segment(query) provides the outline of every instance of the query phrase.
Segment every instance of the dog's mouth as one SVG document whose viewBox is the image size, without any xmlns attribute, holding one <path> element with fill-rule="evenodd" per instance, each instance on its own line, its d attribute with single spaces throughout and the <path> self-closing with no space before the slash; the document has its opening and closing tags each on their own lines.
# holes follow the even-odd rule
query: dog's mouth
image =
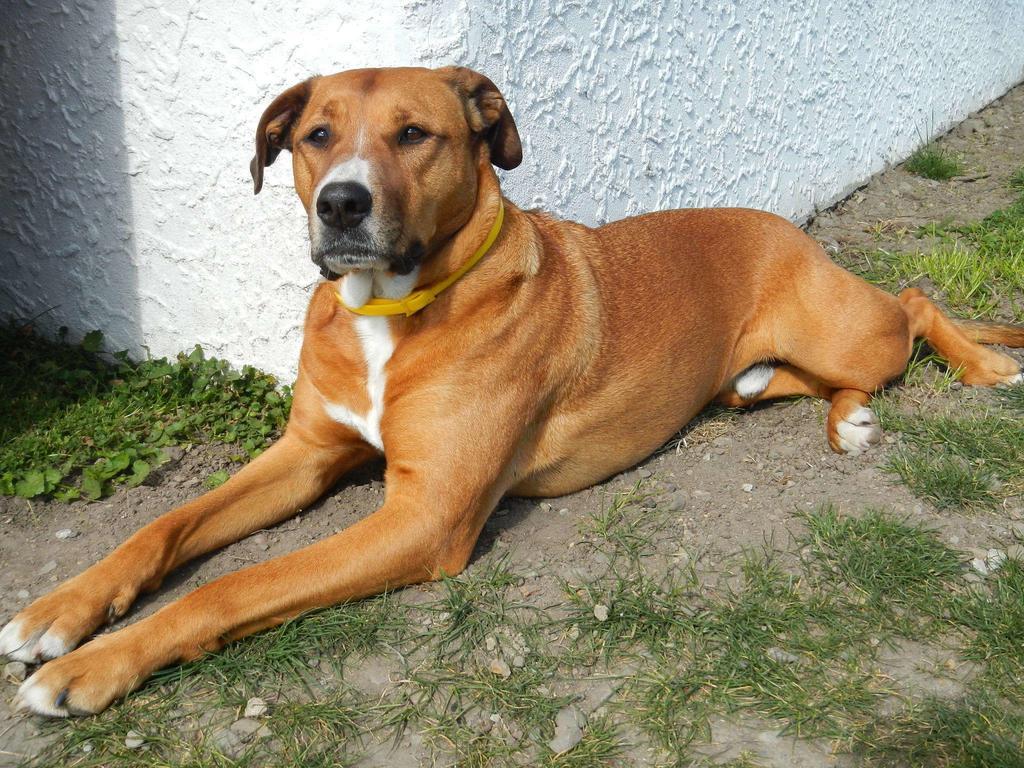
<svg viewBox="0 0 1024 768">
<path fill-rule="evenodd" d="M 371 270 L 392 272 L 399 275 L 406 275 L 412 272 L 421 262 L 426 251 L 419 241 L 414 241 L 401 251 L 385 250 L 376 247 L 367 239 L 363 242 L 354 241 L 347 237 L 344 242 L 324 242 L 312 248 L 311 259 L 326 279 L 335 279 L 353 270 Z"/>
</svg>

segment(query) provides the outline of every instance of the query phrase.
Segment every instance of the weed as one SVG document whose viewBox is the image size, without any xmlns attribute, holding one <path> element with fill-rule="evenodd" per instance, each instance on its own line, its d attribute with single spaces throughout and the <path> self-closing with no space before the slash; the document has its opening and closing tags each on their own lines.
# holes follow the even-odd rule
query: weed
<svg viewBox="0 0 1024 768">
<path fill-rule="evenodd" d="M 963 164 L 959 158 L 945 149 L 933 144 L 928 144 L 917 149 L 908 159 L 905 165 L 907 171 L 916 175 L 935 180 L 947 180 L 955 176 L 961 175 L 963 171 Z"/>
<path fill-rule="evenodd" d="M 770 558 L 750 556 L 744 561 L 744 586 L 706 604 L 706 613 L 697 630 L 674 648 L 666 644 L 658 664 L 639 676 L 630 688 L 629 711 L 669 754 L 683 755 L 692 740 L 708 736 L 708 718 L 711 712 L 743 710 L 765 718 L 780 720 L 798 735 L 838 734 L 854 719 L 869 711 L 881 694 L 870 671 L 863 668 L 853 651 L 865 638 L 844 616 L 826 594 L 801 594 L 798 580 L 782 571 Z"/>
<path fill-rule="evenodd" d="M 614 655 L 621 655 L 636 649 L 654 650 L 666 641 L 682 632 L 693 631 L 700 623 L 701 601 L 693 584 L 680 582 L 676 573 L 671 572 L 656 580 L 640 565 L 619 575 L 613 572 L 600 581 L 586 583 L 578 587 L 566 584 L 566 592 L 573 607 L 565 621 L 579 628 L 583 637 L 593 642 L 593 652 L 600 653 L 606 662 Z M 595 615 L 595 607 L 599 605 L 608 610 L 602 619 Z"/>
<path fill-rule="evenodd" d="M 245 455 L 258 455 L 285 423 L 290 405 L 290 393 L 278 391 L 276 379 L 247 366 L 237 373 L 221 360 L 207 359 L 199 347 L 171 362 L 161 359 L 132 363 L 121 353 L 107 361 L 98 356 L 101 334 L 91 334 L 81 346 L 43 340 L 27 328 L 10 325 L 0 330 L 0 460 L 0 494 L 30 498 L 50 493 L 62 501 L 84 496 L 93 500 L 109 494 L 118 482 L 137 486 L 164 457 L 163 448 L 203 439 L 240 444 Z"/>
</svg>

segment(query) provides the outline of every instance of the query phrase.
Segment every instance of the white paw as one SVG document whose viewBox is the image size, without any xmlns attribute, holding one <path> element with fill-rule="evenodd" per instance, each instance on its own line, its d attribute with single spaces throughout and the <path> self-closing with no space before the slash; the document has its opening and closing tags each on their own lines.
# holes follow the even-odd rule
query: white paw
<svg viewBox="0 0 1024 768">
<path fill-rule="evenodd" d="M 860 406 L 845 418 L 837 423 L 836 428 L 840 448 L 848 454 L 858 454 L 867 450 L 881 440 L 882 432 L 876 414 L 869 408 Z"/>
<path fill-rule="evenodd" d="M 13 619 L 0 632 L 0 656 L 5 656 L 13 660 L 31 663 L 55 658 L 68 653 L 71 648 L 64 638 L 51 629 L 43 627 L 31 634 L 24 630 L 21 620 Z"/>
<path fill-rule="evenodd" d="M 1004 379 L 1000 384 L 996 386 L 1002 387 L 1015 386 L 1024 383 L 1024 370 Z"/>
<path fill-rule="evenodd" d="M 13 704 L 15 710 L 28 710 L 36 714 L 51 717 L 68 717 L 70 713 L 65 705 L 67 697 L 66 692 L 62 694 L 51 690 L 43 683 L 38 680 L 40 673 L 36 673 L 23 682 L 16 695 Z"/>
</svg>

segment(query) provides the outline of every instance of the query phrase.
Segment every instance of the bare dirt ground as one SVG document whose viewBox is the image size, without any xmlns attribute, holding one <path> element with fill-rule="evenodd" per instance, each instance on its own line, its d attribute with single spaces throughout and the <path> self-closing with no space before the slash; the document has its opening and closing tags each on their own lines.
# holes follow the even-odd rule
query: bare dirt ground
<svg viewBox="0 0 1024 768">
<path fill-rule="evenodd" d="M 824 431 L 825 404 L 804 398 L 705 418 L 643 464 L 584 492 L 546 501 L 507 499 L 485 528 L 471 570 L 504 555 L 510 567 L 526 576 L 525 600 L 544 608 L 564 600 L 563 580 L 583 582 L 602 565 L 599 558 L 580 555 L 581 523 L 604 508 L 615 493 L 639 485 L 659 500 L 659 509 L 668 515 L 655 546 L 669 568 L 674 555 L 685 549 L 703 574 L 711 575 L 740 551 L 773 541 L 785 546 L 801 525 L 797 513 L 828 503 L 850 513 L 874 506 L 928 525 L 959 550 L 986 550 L 1024 516 L 1021 498 L 1010 499 L 998 514 L 966 515 L 940 511 L 916 497 L 882 466 L 900 436 L 888 435 L 879 447 L 862 457 L 842 457 L 829 452 Z M 841 262 L 855 263 L 860 249 L 923 247 L 920 240 L 908 240 L 905 233 L 933 221 L 975 221 L 1016 198 L 1007 185 L 1009 175 L 1024 164 L 1024 87 L 1018 87 L 944 136 L 940 144 L 962 155 L 968 168 L 964 177 L 945 182 L 925 180 L 893 167 L 811 222 L 807 229 Z M 99 503 L 34 502 L 0 497 L 0 625 L 33 599 L 93 563 L 139 527 L 203 491 L 201 480 L 219 468 L 234 470 L 225 447 L 195 447 L 161 469 L 142 487 L 123 489 Z M 383 499 L 382 468 L 376 465 L 349 478 L 311 508 L 272 529 L 259 533 L 185 568 L 128 615 L 131 622 L 226 572 L 292 551 L 339 530 L 374 510 Z M 834 754 L 826 741 L 803 740 L 780 733 L 777 725 L 740 717 L 713 721 L 711 742 L 698 750 L 720 762 L 747 750 L 767 766 L 811 766 L 852 764 L 852 757 Z M 14 764 L 58 736 L 38 720 L 8 711 L 16 685 L 0 682 L 0 764 Z M 910 643 L 890 654 L 891 675 L 904 687 L 956 686 L 955 681 L 940 684 L 916 671 L 924 663 L 942 663 Z M 366 758 L 364 765 L 428 765 L 441 759 L 413 732 L 391 754 Z M 940 394 L 922 388 L 917 396 L 934 404 L 969 402 L 990 394 L 965 388 Z M 582 708 L 594 711 L 612 691 L 581 682 L 578 687 Z M 398 599 L 414 602 L 437 592 L 436 585 L 406 590 Z M 635 764 L 648 764 L 650 757 L 639 747 L 626 757 Z M 72 538 L 56 538 L 60 529 L 72 529 Z M 560 685 L 572 693 L 572 681 Z"/>
</svg>

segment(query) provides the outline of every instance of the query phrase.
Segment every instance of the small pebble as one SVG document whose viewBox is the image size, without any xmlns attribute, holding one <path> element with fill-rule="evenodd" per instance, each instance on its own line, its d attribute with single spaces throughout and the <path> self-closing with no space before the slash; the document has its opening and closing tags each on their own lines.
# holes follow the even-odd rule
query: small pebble
<svg viewBox="0 0 1024 768">
<path fill-rule="evenodd" d="M 793 664 L 800 661 L 800 657 L 776 647 L 772 647 L 766 650 L 766 656 L 771 659 L 780 663 Z"/>
<path fill-rule="evenodd" d="M 81 748 L 83 752 L 87 754 L 92 752 L 94 747 L 90 742 L 87 741 L 83 743 Z"/>
<path fill-rule="evenodd" d="M 512 666 L 516 668 L 521 668 L 525 667 L 525 660 L 524 656 L 520 655 L 516 655 L 513 659 Z"/>
<path fill-rule="evenodd" d="M 652 477 L 652 472 L 645 468 L 637 470 L 637 475 L 641 478 L 646 479 Z"/>
<path fill-rule="evenodd" d="M 257 718 L 266 714 L 268 710 L 268 705 L 262 698 L 255 697 L 248 699 L 244 712 L 244 718 Z"/>
<path fill-rule="evenodd" d="M 72 539 L 77 537 L 79 533 L 71 529 L 61 529 L 56 532 L 56 538 L 60 540 Z"/>
<path fill-rule="evenodd" d="M 26 600 L 30 597 L 30 593 L 26 589 L 22 589 L 17 592 L 17 597 L 22 600 Z"/>
<path fill-rule="evenodd" d="M 1007 558 L 1020 561 L 1024 561 L 1024 545 L 1018 544 L 1014 544 L 1007 547 L 1006 554 Z"/>
<path fill-rule="evenodd" d="M 1007 554 L 1001 550 L 995 549 L 989 549 L 987 553 L 986 564 L 990 572 L 993 572 L 1001 568 L 1007 559 Z"/>
<path fill-rule="evenodd" d="M 556 716 L 554 737 L 547 745 L 555 754 L 561 754 L 567 752 L 576 746 L 583 739 L 583 729 L 586 725 L 586 717 L 576 706 L 569 706 L 559 711 Z"/>
<path fill-rule="evenodd" d="M 6 664 L 3 670 L 3 675 L 4 679 L 10 682 L 19 683 L 25 680 L 27 672 L 27 668 L 25 663 L 18 661 L 13 661 Z"/>
<path fill-rule="evenodd" d="M 752 493 L 752 492 L 754 488 L 753 484 L 749 483 L 746 483 L 741 486 L 742 490 L 747 493 Z"/>
<path fill-rule="evenodd" d="M 603 622 L 607 621 L 609 616 L 609 607 L 599 603 L 594 606 L 593 612 L 594 616 L 598 621 Z"/>
<path fill-rule="evenodd" d="M 511 670 L 508 664 L 504 660 L 496 658 L 492 660 L 489 665 L 489 670 L 494 674 L 504 679 L 508 679 L 511 675 Z"/>
<path fill-rule="evenodd" d="M 681 511 L 686 507 L 687 499 L 685 493 L 680 491 L 673 492 L 663 500 L 661 505 L 664 510 L 671 512 L 677 512 Z"/>
<path fill-rule="evenodd" d="M 986 561 L 979 557 L 975 557 L 970 564 L 975 571 L 982 576 L 989 576 L 989 569 L 986 563 Z"/>
<path fill-rule="evenodd" d="M 252 718 L 241 718 L 230 726 L 231 731 L 238 735 L 242 742 L 246 742 L 254 739 L 261 739 L 269 737 L 273 734 L 267 726 Z"/>
<path fill-rule="evenodd" d="M 495 637 L 489 635 L 485 639 L 485 647 L 488 652 L 493 652 L 497 646 L 497 642 Z"/>
<path fill-rule="evenodd" d="M 51 560 L 44 565 L 39 571 L 39 575 L 44 575 L 49 573 L 53 571 L 57 568 L 57 561 Z"/>
<path fill-rule="evenodd" d="M 129 749 L 136 749 L 142 746 L 145 742 L 144 737 L 138 732 L 133 730 L 129 730 L 124 741 L 125 747 Z"/>
</svg>

